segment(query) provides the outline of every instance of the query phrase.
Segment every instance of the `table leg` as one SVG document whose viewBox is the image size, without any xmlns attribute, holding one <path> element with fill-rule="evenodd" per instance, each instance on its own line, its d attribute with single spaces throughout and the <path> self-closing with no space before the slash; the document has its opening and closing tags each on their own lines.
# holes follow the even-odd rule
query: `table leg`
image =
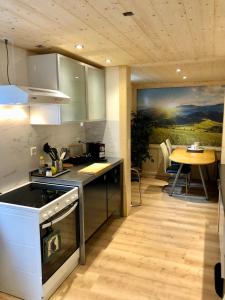
<svg viewBox="0 0 225 300">
<path fill-rule="evenodd" d="M 204 178 L 201 167 L 199 164 L 198 168 L 199 166 L 199 171 L 200 175 L 204 190 L 206 198 L 206 200 L 208 200 L 208 196 L 207 189 L 205 183 Z"/>
<path fill-rule="evenodd" d="M 173 193 L 178 179 L 181 172 L 181 170 L 183 166 L 183 164 L 180 164 L 180 166 L 174 180 L 171 190 L 169 195 L 172 196 Z"/>
<path fill-rule="evenodd" d="M 210 179 L 208 167 L 208 165 L 205 165 L 206 173 L 207 177 L 207 181 L 211 180 Z"/>
</svg>

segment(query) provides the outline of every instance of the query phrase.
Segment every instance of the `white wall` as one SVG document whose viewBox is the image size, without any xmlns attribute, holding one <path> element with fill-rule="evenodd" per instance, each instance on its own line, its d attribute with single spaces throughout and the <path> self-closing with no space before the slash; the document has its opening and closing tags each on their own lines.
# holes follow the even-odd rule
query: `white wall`
<svg viewBox="0 0 225 300">
<path fill-rule="evenodd" d="M 224 164 L 225 164 L 225 95 L 224 97 L 224 108 L 223 123 L 223 130 L 222 139 L 221 154 L 221 163 Z"/>
<path fill-rule="evenodd" d="M 9 75 L 11 83 L 19 84 L 22 85 L 26 85 L 27 83 L 27 51 L 17 47 L 13 47 L 10 45 L 8 46 L 9 50 Z M 0 84 L 7 84 L 7 72 L 6 74 L 7 66 L 7 62 L 6 49 L 4 43 L 0 43 Z"/>
<path fill-rule="evenodd" d="M 43 152 L 42 151 L 43 144 L 47 142 L 51 145 L 59 149 L 63 146 L 66 146 L 81 139 L 85 139 L 85 129 L 78 124 L 55 126 L 31 126 L 29 123 L 29 107 L 11 106 L 13 107 L 4 108 L 0 107 L 0 192 L 4 191 L 26 182 L 29 180 L 28 175 L 29 171 L 38 167 L 39 157 Z M 24 85 L 28 85 L 27 72 L 27 52 L 24 50 L 19 48 L 10 49 L 10 61 L 16 64 L 11 63 L 10 76 L 12 83 Z M 6 69 L 6 58 L 4 45 L 0 43 L 0 84 L 7 84 Z M 38 155 L 34 157 L 30 157 L 30 147 L 36 146 L 38 151 Z"/>
<path fill-rule="evenodd" d="M 119 67 L 107 67 L 106 70 L 106 118 L 107 120 L 103 140 L 106 145 L 106 152 L 107 156 L 114 157 L 120 157 L 120 130 L 119 126 L 120 122 L 120 112 L 119 108 L 120 106 L 119 83 Z"/>
</svg>

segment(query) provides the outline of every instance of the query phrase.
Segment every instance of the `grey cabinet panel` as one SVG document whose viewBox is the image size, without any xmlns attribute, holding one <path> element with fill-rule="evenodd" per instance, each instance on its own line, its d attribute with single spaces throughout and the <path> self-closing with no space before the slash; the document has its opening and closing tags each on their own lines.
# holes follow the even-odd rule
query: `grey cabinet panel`
<svg viewBox="0 0 225 300">
<path fill-rule="evenodd" d="M 105 120 L 106 115 L 105 96 L 105 74 L 104 70 L 86 66 L 87 78 L 87 102 L 88 118 L 90 121 L 95 120 Z"/>
<path fill-rule="evenodd" d="M 74 121 L 84 121 L 105 120 L 105 112 L 106 108 L 105 99 L 105 74 L 104 70 L 96 68 L 62 55 L 53 53 L 54 54 L 46 54 L 30 56 L 28 60 L 29 83 L 31 86 L 43 88 L 59 90 L 71 97 L 71 103 L 61 105 L 61 121 L 62 123 Z"/>
<path fill-rule="evenodd" d="M 117 212 L 121 213 L 122 197 L 122 164 L 118 166 L 117 166 L 107 173 L 107 194 L 108 206 L 107 215 L 108 217 L 112 215 L 113 213 L 117 211 Z"/>
<path fill-rule="evenodd" d="M 87 241 L 90 237 L 113 213 L 117 211 L 121 215 L 122 203 L 122 164 L 120 164 L 96 179 L 84 186 L 84 222 L 85 240 Z"/>
<path fill-rule="evenodd" d="M 59 77 L 59 90 L 71 97 L 71 104 L 63 104 L 61 108 L 61 114 L 62 122 L 78 121 L 86 119 L 86 98 L 85 75 L 85 67 L 81 64 L 70 58 L 60 55 L 59 56 L 59 60 L 58 64 L 59 72 L 58 71 Z"/>
<path fill-rule="evenodd" d="M 58 90 L 58 77 L 57 58 L 57 54 L 44 54 L 46 55 L 41 55 L 29 56 L 28 59 L 28 71 L 29 85 L 33 87 L 51 89 Z"/>
<path fill-rule="evenodd" d="M 85 240 L 86 240 L 106 221 L 107 217 L 107 212 L 106 189 L 106 183 L 105 176 L 103 175 L 85 186 L 84 187 L 84 220 Z"/>
</svg>

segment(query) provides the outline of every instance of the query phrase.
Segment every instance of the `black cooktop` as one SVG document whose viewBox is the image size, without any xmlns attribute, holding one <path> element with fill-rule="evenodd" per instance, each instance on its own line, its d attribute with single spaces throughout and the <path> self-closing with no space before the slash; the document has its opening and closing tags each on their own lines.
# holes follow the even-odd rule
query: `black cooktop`
<svg viewBox="0 0 225 300">
<path fill-rule="evenodd" d="M 36 183 L 29 183 L 29 184 L 13 190 L 7 193 L 0 195 L 0 202 L 8 203 L 18 205 L 37 208 L 40 208 L 47 204 L 56 199 L 67 192 L 68 191 L 72 189 L 72 187 L 68 186 L 52 185 L 48 184 Z"/>
</svg>

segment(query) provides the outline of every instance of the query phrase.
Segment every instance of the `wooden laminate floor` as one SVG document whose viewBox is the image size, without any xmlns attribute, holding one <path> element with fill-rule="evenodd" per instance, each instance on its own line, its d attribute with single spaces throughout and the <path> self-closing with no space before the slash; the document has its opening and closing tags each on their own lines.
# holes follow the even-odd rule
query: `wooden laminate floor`
<svg viewBox="0 0 225 300">
<path fill-rule="evenodd" d="M 113 219 L 102 227 L 98 233 L 87 244 L 87 262 L 85 266 L 79 266 L 66 280 L 51 298 L 51 300 L 201 300 L 214 300 L 219 299 L 214 292 L 214 265 L 219 259 L 219 253 L 217 231 L 217 203 L 207 202 L 199 202 L 177 199 L 161 192 L 161 188 L 166 182 L 151 178 L 144 178 L 142 186 L 143 206 L 130 209 L 132 214 L 127 218 Z M 134 200 L 138 197 L 137 183 L 132 187 Z M 0 294 L 0 300 L 11 300 L 16 298 Z"/>
</svg>

